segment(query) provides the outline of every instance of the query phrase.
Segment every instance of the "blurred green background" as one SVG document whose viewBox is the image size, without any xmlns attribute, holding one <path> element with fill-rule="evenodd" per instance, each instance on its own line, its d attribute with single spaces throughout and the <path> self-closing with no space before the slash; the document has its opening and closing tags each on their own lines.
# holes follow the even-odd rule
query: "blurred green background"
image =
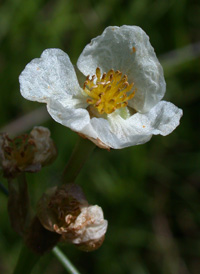
<svg viewBox="0 0 200 274">
<path fill-rule="evenodd" d="M 18 76 L 29 61 L 41 54 L 45 48 L 60 48 L 68 53 L 73 63 L 75 63 L 83 48 L 93 38 L 100 34 L 108 25 L 139 25 L 150 36 L 150 40 L 164 68 L 167 87 L 165 98 L 184 110 L 184 114 L 179 127 L 168 137 L 154 136 L 149 143 L 120 150 L 107 151 L 96 149 L 78 177 L 78 182 L 82 187 L 90 203 L 99 205 L 104 209 L 105 218 L 110 222 L 104 244 L 100 249 L 92 253 L 79 252 L 73 245 L 61 245 L 60 247 L 81 273 L 110 273 L 121 274 L 125 273 L 142 274 L 156 273 L 171 274 L 200 274 L 200 235 L 199 231 L 200 217 L 200 196 L 199 192 L 200 182 L 199 122 L 198 118 L 200 103 L 200 6 L 196 0 L 131 0 L 89 0 L 75 1 L 59 0 L 55 1 L 35 0 L 8 0 L 0 2 L 0 128 L 14 135 L 30 130 L 33 125 L 42 125 L 50 128 L 52 136 L 58 147 L 59 155 L 54 164 L 33 175 L 28 175 L 33 205 L 47 187 L 56 184 L 78 138 L 75 133 L 50 119 L 40 104 L 26 101 L 19 93 Z M 11 229 L 7 213 L 7 198 L 0 192 L 0 273 L 11 274 L 16 263 L 21 245 L 21 238 Z M 53 254 L 49 253 L 42 258 L 32 273 L 58 274 L 66 273 L 63 267 Z M 7 186 L 7 181 L 1 177 L 1 182 Z M 26 120 L 25 115 L 35 110 Z"/>
</svg>

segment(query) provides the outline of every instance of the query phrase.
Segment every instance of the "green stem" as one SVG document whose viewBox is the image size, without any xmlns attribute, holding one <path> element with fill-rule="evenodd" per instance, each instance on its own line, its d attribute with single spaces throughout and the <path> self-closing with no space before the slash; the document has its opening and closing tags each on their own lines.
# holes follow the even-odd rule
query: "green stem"
<svg viewBox="0 0 200 274">
<path fill-rule="evenodd" d="M 0 189 L 7 197 L 9 194 L 9 193 L 6 187 L 0 182 Z"/>
<path fill-rule="evenodd" d="M 68 162 L 66 167 L 63 173 L 62 180 L 64 184 L 67 183 L 73 183 L 78 175 L 82 167 L 86 161 L 89 157 L 91 153 L 94 149 L 96 147 L 95 144 L 87 139 L 80 137 L 75 147 L 71 157 Z"/>
<path fill-rule="evenodd" d="M 68 273 L 73 274 L 80 274 L 80 272 L 78 272 L 78 271 L 72 264 L 66 256 L 66 254 L 65 256 L 62 252 L 58 247 L 54 247 L 54 249 L 52 251 L 55 255 L 65 268 L 68 272 Z"/>
<path fill-rule="evenodd" d="M 33 252 L 24 245 L 23 245 L 21 249 L 21 251 L 18 259 L 17 264 L 13 273 L 14 274 L 27 274 L 31 273 L 32 270 L 35 265 L 39 259 L 40 257 L 40 255 Z"/>
</svg>

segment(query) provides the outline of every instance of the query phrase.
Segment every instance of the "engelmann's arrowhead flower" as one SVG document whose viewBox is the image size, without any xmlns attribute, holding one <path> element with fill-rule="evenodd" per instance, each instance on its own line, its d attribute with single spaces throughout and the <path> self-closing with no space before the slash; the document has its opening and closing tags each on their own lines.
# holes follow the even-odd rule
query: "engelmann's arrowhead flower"
<svg viewBox="0 0 200 274">
<path fill-rule="evenodd" d="M 143 30 L 136 26 L 124 26 L 120 27 L 107 27 L 102 34 L 91 41 L 84 49 L 77 62 L 78 74 L 82 73 L 85 77 L 85 81 L 81 83 L 67 54 L 59 49 L 48 49 L 43 52 L 40 58 L 32 60 L 26 67 L 20 76 L 20 84 L 22 96 L 29 100 L 46 103 L 48 111 L 54 120 L 68 127 L 89 139 L 101 147 L 118 149 L 147 142 L 154 135 L 160 134 L 165 136 L 169 134 L 178 126 L 182 111 L 170 102 L 161 101 L 165 93 L 166 85 L 163 74 L 163 70 L 149 41 L 149 38 Z"/>
</svg>

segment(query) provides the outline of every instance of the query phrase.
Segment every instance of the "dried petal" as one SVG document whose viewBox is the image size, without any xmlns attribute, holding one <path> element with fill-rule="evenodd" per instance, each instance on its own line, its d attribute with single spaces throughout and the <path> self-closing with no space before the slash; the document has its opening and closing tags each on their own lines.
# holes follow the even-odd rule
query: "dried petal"
<svg viewBox="0 0 200 274">
<path fill-rule="evenodd" d="M 30 132 L 30 136 L 33 140 L 35 144 L 36 149 L 35 150 L 34 158 L 33 162 L 34 164 L 39 163 L 43 166 L 47 165 L 54 161 L 57 155 L 57 150 L 53 141 L 50 137 L 50 133 L 49 129 L 39 126 L 41 127 L 34 127 L 32 131 Z"/>
</svg>

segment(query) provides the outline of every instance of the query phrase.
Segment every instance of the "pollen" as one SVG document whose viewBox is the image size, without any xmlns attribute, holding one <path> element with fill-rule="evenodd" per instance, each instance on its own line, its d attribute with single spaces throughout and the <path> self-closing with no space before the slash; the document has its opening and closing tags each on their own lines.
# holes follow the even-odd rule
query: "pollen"
<svg viewBox="0 0 200 274">
<path fill-rule="evenodd" d="M 85 92 L 88 96 L 87 103 L 94 106 L 100 114 L 110 114 L 116 110 L 128 105 L 128 101 L 134 97 L 136 91 L 133 87 L 134 83 L 129 84 L 127 75 L 122 76 L 122 72 L 118 71 L 111 70 L 106 73 L 101 74 L 100 68 L 97 67 L 96 71 L 96 75 L 94 75 L 90 78 L 88 75 L 84 84 L 83 88 Z"/>
</svg>

